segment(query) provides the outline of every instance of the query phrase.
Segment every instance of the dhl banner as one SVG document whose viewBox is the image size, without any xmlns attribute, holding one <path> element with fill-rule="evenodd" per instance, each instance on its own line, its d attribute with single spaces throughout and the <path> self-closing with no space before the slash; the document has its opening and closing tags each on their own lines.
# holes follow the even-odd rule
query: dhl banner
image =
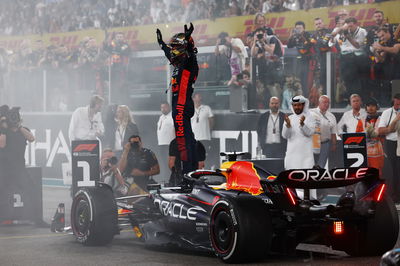
<svg viewBox="0 0 400 266">
<path fill-rule="evenodd" d="M 166 41 L 174 34 L 183 31 L 183 23 L 172 23 L 170 24 L 150 25 L 115 28 L 109 29 L 108 32 L 97 29 L 86 30 L 73 32 L 23 36 L 0 36 L 0 47 L 10 50 L 17 50 L 20 46 L 24 39 L 30 39 L 32 44 L 37 40 L 42 40 L 46 46 L 51 45 L 64 45 L 70 47 L 76 47 L 86 37 L 92 37 L 96 39 L 98 43 L 102 43 L 105 39 L 107 34 L 111 34 L 115 32 L 123 32 L 127 41 L 134 50 L 142 50 L 157 49 L 155 29 L 160 28 Z M 345 9 L 349 12 L 350 16 L 355 17 L 363 27 L 373 24 L 373 15 L 374 11 L 379 10 L 383 11 L 388 22 L 392 24 L 400 22 L 400 0 L 387 2 L 370 4 L 361 4 L 346 6 L 338 6 L 331 8 L 324 8 L 276 13 L 268 13 L 266 16 L 268 21 L 268 25 L 273 28 L 278 36 L 283 40 L 287 39 L 296 21 L 300 20 L 305 22 L 307 31 L 314 31 L 314 18 L 321 17 L 329 28 L 333 28 L 335 24 L 334 19 L 340 10 Z M 193 36 L 197 46 L 214 45 L 218 34 L 223 31 L 228 32 L 230 36 L 239 37 L 243 39 L 249 33 L 254 30 L 254 16 L 241 16 L 237 17 L 221 18 L 213 20 L 202 20 L 194 21 L 195 29 Z"/>
</svg>

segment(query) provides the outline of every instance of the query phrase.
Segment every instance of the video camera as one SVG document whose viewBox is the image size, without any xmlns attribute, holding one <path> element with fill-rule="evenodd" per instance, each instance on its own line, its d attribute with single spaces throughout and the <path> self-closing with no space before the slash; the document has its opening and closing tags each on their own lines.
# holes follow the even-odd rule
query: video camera
<svg viewBox="0 0 400 266">
<path fill-rule="evenodd" d="M 2 121 L 6 122 L 8 127 L 18 127 L 21 122 L 22 121 L 20 113 L 20 107 L 13 107 L 10 109 L 8 105 L 4 105 L 0 106 L 0 117 Z"/>
<path fill-rule="evenodd" d="M 7 117 L 7 122 L 9 127 L 18 127 L 22 120 L 21 117 L 19 110 L 20 112 L 20 107 L 13 107 L 7 112 L 6 119 Z"/>
</svg>

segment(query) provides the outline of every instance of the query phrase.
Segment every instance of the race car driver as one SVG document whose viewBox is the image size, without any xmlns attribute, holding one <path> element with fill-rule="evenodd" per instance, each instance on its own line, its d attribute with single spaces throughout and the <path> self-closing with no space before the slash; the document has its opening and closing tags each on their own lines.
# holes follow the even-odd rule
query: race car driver
<svg viewBox="0 0 400 266">
<path fill-rule="evenodd" d="M 194 45 L 191 35 L 194 29 L 193 24 L 190 22 L 190 27 L 184 26 L 184 33 L 175 34 L 171 39 L 168 45 L 163 41 L 161 31 L 157 28 L 157 40 L 166 57 L 174 67 L 170 85 L 172 90 L 172 113 L 175 129 L 176 139 L 182 162 L 182 166 L 183 174 L 193 171 L 197 169 L 196 146 L 196 141 L 191 126 L 191 118 L 194 114 L 194 106 L 192 98 L 193 89 L 192 85 L 196 80 L 199 69 L 196 56 L 197 50 Z"/>
</svg>

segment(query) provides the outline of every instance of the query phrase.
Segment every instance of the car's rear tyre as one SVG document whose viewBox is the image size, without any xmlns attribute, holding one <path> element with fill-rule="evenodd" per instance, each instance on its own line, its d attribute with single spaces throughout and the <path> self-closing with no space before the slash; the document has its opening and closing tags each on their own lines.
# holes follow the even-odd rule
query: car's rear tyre
<svg viewBox="0 0 400 266">
<path fill-rule="evenodd" d="M 376 212 L 373 218 L 369 218 L 367 223 L 358 225 L 354 230 L 353 235 L 354 237 L 352 243 L 344 250 L 349 254 L 353 256 L 379 256 L 394 247 L 397 241 L 399 230 L 399 221 L 397 211 L 394 203 L 389 196 L 385 196 L 381 202 L 377 203 Z"/>
<path fill-rule="evenodd" d="M 96 246 L 105 245 L 111 242 L 114 236 L 118 231 L 117 225 L 118 223 L 118 217 L 117 206 L 111 189 L 106 185 L 100 183 L 97 187 L 85 188 L 79 190 L 74 197 L 71 210 L 71 226 L 74 234 L 78 242 L 87 245 Z"/>
<path fill-rule="evenodd" d="M 209 233 L 211 245 L 216 255 L 223 261 L 229 263 L 236 263 L 245 260 L 255 260 L 265 256 L 265 254 L 269 251 L 272 237 L 272 232 L 270 216 L 268 215 L 268 211 L 265 205 L 262 201 L 258 200 L 245 201 L 240 203 L 225 199 L 220 199 L 213 207 L 211 213 Z"/>
</svg>

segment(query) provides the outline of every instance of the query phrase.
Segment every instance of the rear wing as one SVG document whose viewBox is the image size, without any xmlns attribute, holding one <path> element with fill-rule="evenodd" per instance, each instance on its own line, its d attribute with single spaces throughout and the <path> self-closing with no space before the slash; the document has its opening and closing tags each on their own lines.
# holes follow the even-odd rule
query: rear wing
<svg viewBox="0 0 400 266">
<path fill-rule="evenodd" d="M 265 179 L 260 182 L 267 184 L 281 184 L 291 188 L 315 189 L 330 188 L 348 186 L 362 181 L 365 182 L 369 182 L 373 183 L 380 180 L 379 177 L 379 171 L 375 168 L 363 167 L 365 168 L 338 168 L 330 170 L 324 169 L 294 169 L 281 172 L 276 179 L 270 181 Z"/>
</svg>

